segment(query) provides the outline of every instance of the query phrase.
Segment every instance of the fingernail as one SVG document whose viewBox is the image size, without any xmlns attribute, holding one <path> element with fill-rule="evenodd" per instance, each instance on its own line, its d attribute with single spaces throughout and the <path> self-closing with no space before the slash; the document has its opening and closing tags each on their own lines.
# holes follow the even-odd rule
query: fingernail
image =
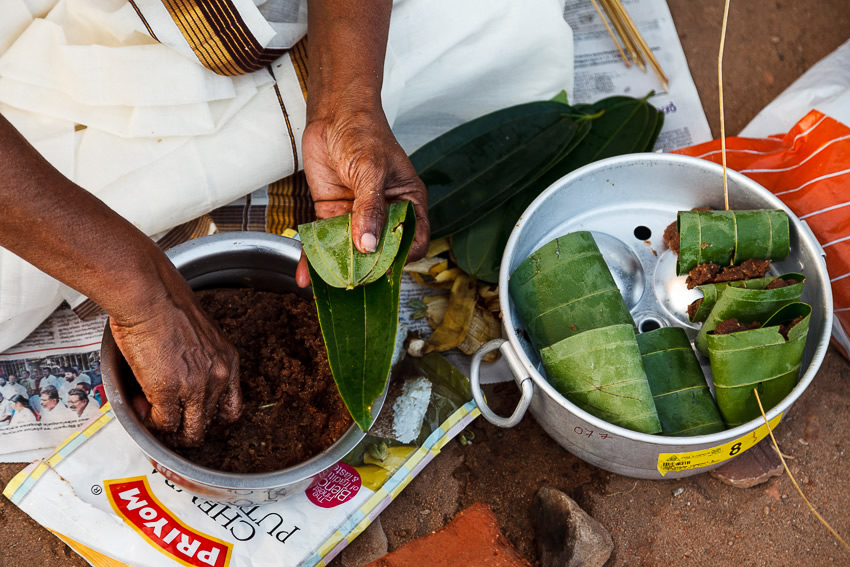
<svg viewBox="0 0 850 567">
<path fill-rule="evenodd" d="M 360 244 L 362 249 L 368 253 L 372 253 L 376 251 L 377 244 L 377 240 L 374 234 L 366 233 L 361 236 Z"/>
</svg>

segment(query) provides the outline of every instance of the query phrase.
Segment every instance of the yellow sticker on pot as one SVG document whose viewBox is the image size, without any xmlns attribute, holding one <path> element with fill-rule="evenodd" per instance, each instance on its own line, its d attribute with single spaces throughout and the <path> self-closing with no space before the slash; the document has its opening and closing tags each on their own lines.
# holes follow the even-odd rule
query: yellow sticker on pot
<svg viewBox="0 0 850 567">
<path fill-rule="evenodd" d="M 768 435 L 768 425 L 763 425 L 746 435 L 720 446 L 687 453 L 659 453 L 657 469 L 663 477 L 667 472 L 673 472 L 694 469 L 716 464 L 734 457 L 752 447 Z M 783 417 L 781 413 L 769 422 L 771 430 L 775 428 Z"/>
</svg>

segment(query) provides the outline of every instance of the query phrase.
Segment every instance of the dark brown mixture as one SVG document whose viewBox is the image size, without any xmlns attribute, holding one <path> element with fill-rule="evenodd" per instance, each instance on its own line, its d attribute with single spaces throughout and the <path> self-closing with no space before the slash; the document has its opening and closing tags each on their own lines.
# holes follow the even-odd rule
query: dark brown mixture
<svg viewBox="0 0 850 567">
<path fill-rule="evenodd" d="M 677 230 L 677 222 L 675 221 L 666 227 L 663 234 L 663 239 L 666 244 L 675 254 L 679 255 L 680 245 L 680 241 L 679 234 Z"/>
<path fill-rule="evenodd" d="M 677 227 L 677 221 L 675 221 L 667 226 L 663 234 L 663 239 L 666 244 L 674 253 L 679 254 L 680 246 L 680 239 Z M 702 207 L 696 207 L 690 210 L 695 211 L 708 211 L 713 210 L 709 207 L 704 206 Z"/>
<path fill-rule="evenodd" d="M 786 287 L 800 283 L 796 280 L 777 278 L 767 284 L 766 289 L 776 289 Z"/>
<path fill-rule="evenodd" d="M 770 260 L 753 259 L 749 259 L 736 266 L 722 267 L 713 263 L 700 264 L 691 270 L 686 281 L 688 289 L 692 289 L 697 286 L 709 283 L 718 283 L 743 280 L 761 277 L 765 275 L 770 265 Z"/>
<path fill-rule="evenodd" d="M 788 333 L 792 328 L 803 320 L 803 316 L 798 316 L 790 322 L 786 324 L 780 325 L 779 333 L 784 337 L 787 342 L 788 339 Z"/>
<path fill-rule="evenodd" d="M 228 426 L 214 422 L 208 430 L 203 445 L 195 448 L 175 447 L 167 437 L 163 439 L 172 449 L 198 465 L 227 472 L 258 473 L 279 470 L 304 461 L 326 449 L 344 433 L 351 423 L 351 418 L 338 393 L 330 371 L 315 308 L 311 301 L 293 294 L 282 294 L 245 289 L 217 289 L 197 292 L 201 305 L 239 352 L 244 407 L 242 416 L 236 424 Z"/>
<path fill-rule="evenodd" d="M 735 333 L 736 332 L 761 328 L 761 323 L 757 321 L 747 324 L 739 322 L 736 318 L 732 318 L 719 323 L 712 333 L 718 335 Z"/>
<path fill-rule="evenodd" d="M 705 298 L 700 298 L 688 305 L 687 312 L 690 320 L 693 320 L 702 303 Z"/>
</svg>

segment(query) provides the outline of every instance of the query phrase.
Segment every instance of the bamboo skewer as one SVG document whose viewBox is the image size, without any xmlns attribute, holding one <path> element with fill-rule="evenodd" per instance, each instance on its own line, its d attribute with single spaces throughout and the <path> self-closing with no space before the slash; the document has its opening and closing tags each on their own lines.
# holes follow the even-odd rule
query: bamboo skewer
<svg viewBox="0 0 850 567">
<path fill-rule="evenodd" d="M 615 44 L 628 68 L 632 62 L 646 73 L 647 62 L 659 80 L 666 93 L 669 89 L 669 80 L 663 71 L 659 63 L 620 0 L 598 0 L 616 32 L 615 36 L 602 13 L 596 0 L 590 0 Z M 625 52 L 620 46 L 620 42 L 622 42 Z"/>
<path fill-rule="evenodd" d="M 727 25 L 730 0 L 726 0 L 722 24 L 720 44 L 718 59 L 718 89 L 719 99 L 720 121 L 721 149 L 723 173 L 723 182 L 725 210 L 729 210 L 729 206 L 727 176 L 727 169 L 725 131 L 724 108 L 723 99 L 722 76 L 723 50 L 724 52 L 725 38 Z"/>
<path fill-rule="evenodd" d="M 591 0 L 591 2 L 610 36 L 614 42 L 627 68 L 632 66 L 628 59 L 621 46 L 619 41 L 609 25 L 596 0 Z"/>
</svg>

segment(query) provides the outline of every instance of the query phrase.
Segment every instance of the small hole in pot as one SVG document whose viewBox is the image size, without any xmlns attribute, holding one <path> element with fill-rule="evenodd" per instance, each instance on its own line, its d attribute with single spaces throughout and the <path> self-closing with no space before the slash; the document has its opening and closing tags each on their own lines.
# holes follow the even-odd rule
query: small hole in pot
<svg viewBox="0 0 850 567">
<path fill-rule="evenodd" d="M 634 236 L 639 240 L 647 240 L 651 237 L 652 233 L 648 227 L 642 225 L 634 228 Z"/>
<path fill-rule="evenodd" d="M 640 325 L 640 331 L 645 333 L 651 331 L 661 328 L 661 324 L 657 321 L 653 319 L 648 319 L 643 321 Z"/>
</svg>

